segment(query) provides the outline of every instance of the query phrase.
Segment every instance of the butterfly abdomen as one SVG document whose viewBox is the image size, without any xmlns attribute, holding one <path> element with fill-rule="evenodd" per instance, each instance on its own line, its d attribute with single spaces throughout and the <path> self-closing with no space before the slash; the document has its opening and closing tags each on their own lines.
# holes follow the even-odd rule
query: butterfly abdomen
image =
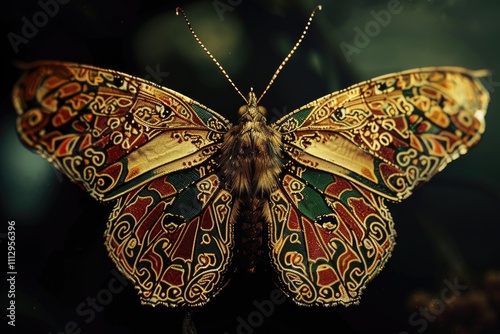
<svg viewBox="0 0 500 334">
<path fill-rule="evenodd" d="M 265 229 L 264 223 L 263 208 L 266 204 L 265 200 L 256 198 L 252 199 L 241 200 L 240 212 L 238 221 L 240 225 L 239 233 L 237 233 L 236 239 L 240 246 L 239 250 L 243 256 L 244 266 L 247 271 L 253 273 L 257 267 L 264 252 L 263 246 L 265 239 L 265 234 L 263 233 Z"/>
</svg>

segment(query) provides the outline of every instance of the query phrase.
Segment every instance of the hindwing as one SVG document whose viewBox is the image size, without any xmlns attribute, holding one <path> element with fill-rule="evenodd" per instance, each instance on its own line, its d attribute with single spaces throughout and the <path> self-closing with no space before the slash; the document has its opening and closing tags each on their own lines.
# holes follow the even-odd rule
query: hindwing
<svg viewBox="0 0 500 334">
<path fill-rule="evenodd" d="M 285 291 L 289 293 L 295 302 L 302 305 L 314 304 L 328 306 L 357 302 L 366 283 L 372 279 L 383 267 L 393 248 L 395 233 L 391 217 L 381 197 L 366 189 L 339 176 L 290 163 L 286 167 L 281 187 L 271 195 L 270 206 L 271 217 L 270 232 L 271 260 L 279 276 L 279 280 Z"/>
<path fill-rule="evenodd" d="M 144 303 L 155 305 L 162 304 L 169 306 L 196 306 L 204 304 L 219 291 L 230 263 L 233 244 L 233 225 L 230 221 L 232 208 L 232 197 L 228 191 L 222 188 L 220 177 L 208 165 L 175 172 L 155 179 L 133 190 L 119 199 L 110 217 L 106 233 L 106 246 L 111 257 L 125 276 L 133 281 Z"/>
</svg>

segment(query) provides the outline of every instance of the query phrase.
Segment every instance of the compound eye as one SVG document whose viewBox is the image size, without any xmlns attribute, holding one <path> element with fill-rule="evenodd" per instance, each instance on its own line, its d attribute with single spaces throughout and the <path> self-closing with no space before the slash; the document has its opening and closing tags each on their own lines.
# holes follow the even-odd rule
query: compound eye
<svg viewBox="0 0 500 334">
<path fill-rule="evenodd" d="M 259 105 L 257 108 L 258 108 L 259 114 L 260 112 L 263 116 L 267 116 L 267 111 L 265 107 Z"/>
<path fill-rule="evenodd" d="M 240 107 L 238 111 L 238 116 L 240 117 L 247 112 L 247 105 L 244 105 Z"/>
</svg>

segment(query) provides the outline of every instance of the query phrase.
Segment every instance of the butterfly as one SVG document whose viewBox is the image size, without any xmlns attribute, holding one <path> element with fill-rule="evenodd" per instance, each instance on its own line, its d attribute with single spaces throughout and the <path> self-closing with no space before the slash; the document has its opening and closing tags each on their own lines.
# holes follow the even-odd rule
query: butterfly
<svg viewBox="0 0 500 334">
<path fill-rule="evenodd" d="M 13 90 L 13 103 L 18 113 L 17 130 L 22 143 L 43 156 L 96 200 L 115 203 L 107 223 L 105 242 L 109 255 L 119 269 L 136 287 L 143 303 L 151 305 L 182 306 L 201 306 L 218 294 L 228 280 L 236 255 L 245 257 L 248 271 L 254 271 L 266 249 L 281 289 L 299 305 L 331 306 L 358 303 L 363 288 L 381 271 L 393 250 L 396 232 L 386 201 L 399 202 L 479 141 L 484 130 L 489 94 L 478 79 L 488 73 L 456 67 L 428 67 L 380 76 L 319 98 L 268 125 L 265 110 L 253 90 L 245 97 L 245 104 L 238 109 L 239 122 L 234 125 L 213 110 L 175 91 L 121 72 L 75 63 L 47 61 L 29 64 Z"/>
</svg>

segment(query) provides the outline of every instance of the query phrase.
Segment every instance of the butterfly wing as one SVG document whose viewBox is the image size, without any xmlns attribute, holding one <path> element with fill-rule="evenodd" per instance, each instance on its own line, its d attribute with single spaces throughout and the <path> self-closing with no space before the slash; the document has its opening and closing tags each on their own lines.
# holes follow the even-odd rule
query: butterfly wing
<svg viewBox="0 0 500 334">
<path fill-rule="evenodd" d="M 98 200 L 108 200 L 118 197 L 156 177 L 206 162 L 219 149 L 223 136 L 229 125 L 225 119 L 202 105 L 180 94 L 147 81 L 118 72 L 79 64 L 55 62 L 33 63 L 14 87 L 13 100 L 19 114 L 17 129 L 23 143 L 45 157 L 73 181 Z"/>
<path fill-rule="evenodd" d="M 271 258 L 283 286 L 298 304 L 345 305 L 358 302 L 362 289 L 383 267 L 393 248 L 395 233 L 391 217 L 383 200 L 398 201 L 408 197 L 416 186 L 426 181 L 478 141 L 484 129 L 484 117 L 489 99 L 488 93 L 477 79 L 486 72 L 447 67 L 419 69 L 388 75 L 361 83 L 319 99 L 279 120 L 274 126 L 281 134 L 286 163 L 278 189 L 270 196 L 270 238 Z"/>
<path fill-rule="evenodd" d="M 168 306 L 196 306 L 205 304 L 212 296 L 216 295 L 225 281 L 224 276 L 229 266 L 233 244 L 233 225 L 231 221 L 232 197 L 228 191 L 221 188 L 222 183 L 220 177 L 211 171 L 211 165 L 203 165 L 197 168 L 175 172 L 158 178 L 128 193 L 119 199 L 110 217 L 106 233 L 106 246 L 111 257 L 123 273 L 134 282 L 143 303 L 154 305 L 161 304 Z"/>
<path fill-rule="evenodd" d="M 229 264 L 233 242 L 232 226 L 230 222 L 232 197 L 222 186 L 215 160 L 229 125 L 225 119 L 202 105 L 182 95 L 144 80 L 114 71 L 78 64 L 54 62 L 32 64 L 15 86 L 13 93 L 14 104 L 19 114 L 17 126 L 22 142 L 45 157 L 73 181 L 97 199 L 105 201 L 118 199 L 110 218 L 106 234 L 106 246 L 111 257 L 124 274 L 135 283 L 144 302 L 149 304 L 182 305 L 201 305 L 217 293 Z"/>
<path fill-rule="evenodd" d="M 388 258 L 394 245 L 395 233 L 391 217 L 380 196 L 340 176 L 306 167 L 290 162 L 285 167 L 284 178 L 279 188 L 271 195 L 270 202 L 271 219 L 269 236 L 271 251 L 271 260 L 275 268 L 284 291 L 288 292 L 296 303 L 303 305 L 315 305 L 332 306 L 340 303 L 346 305 L 357 301 L 364 286 L 381 269 Z"/>
</svg>

